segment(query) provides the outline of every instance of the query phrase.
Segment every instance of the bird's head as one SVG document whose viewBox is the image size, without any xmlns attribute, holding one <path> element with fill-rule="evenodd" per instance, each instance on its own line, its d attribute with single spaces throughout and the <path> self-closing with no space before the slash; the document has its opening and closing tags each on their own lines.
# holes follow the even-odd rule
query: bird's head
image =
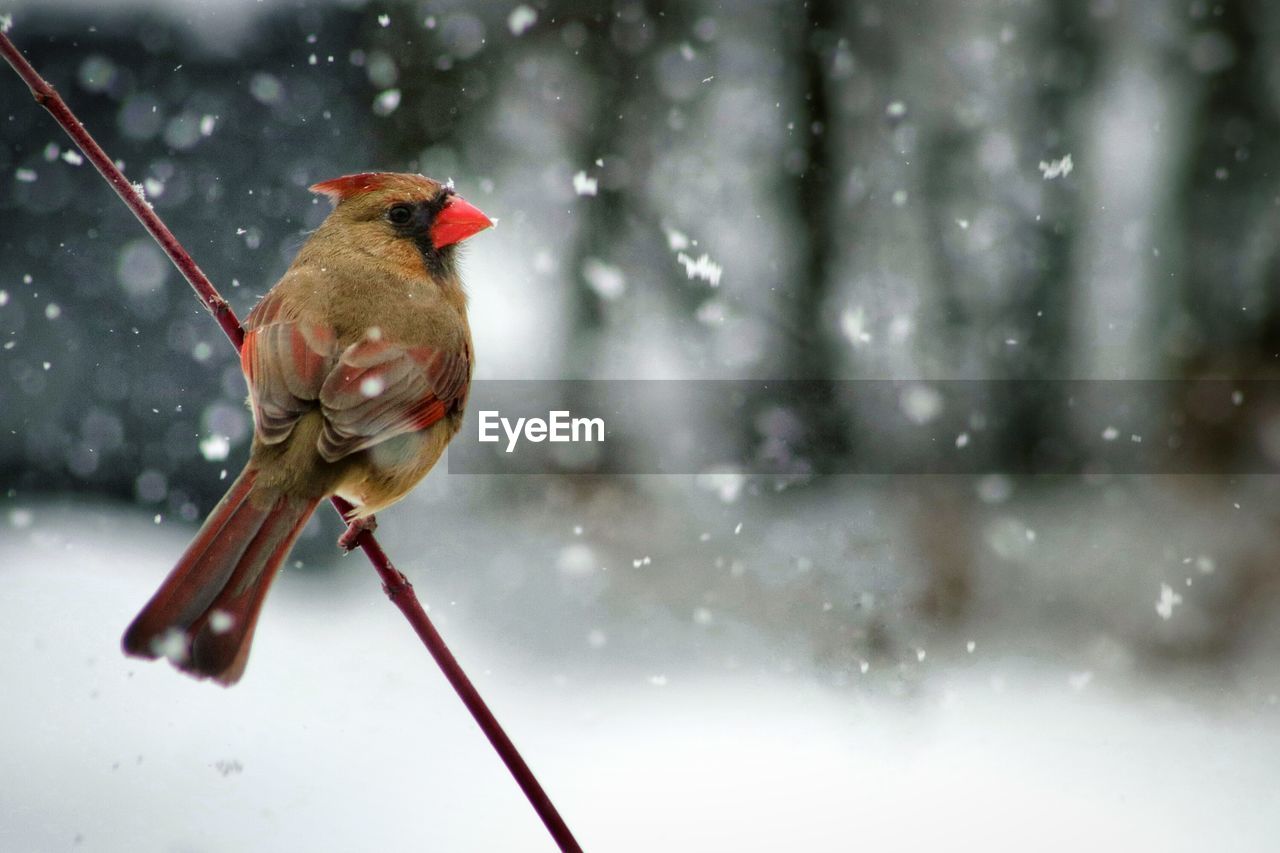
<svg viewBox="0 0 1280 853">
<path fill-rule="evenodd" d="M 485 214 L 455 193 L 451 185 L 446 185 L 421 175 L 399 173 L 378 172 L 349 175 L 318 183 L 310 187 L 311 191 L 328 197 L 336 204 L 329 221 L 340 227 L 347 237 L 373 249 L 380 246 L 393 250 L 398 246 L 413 245 L 433 272 L 450 269 L 457 243 L 494 224 Z"/>
</svg>

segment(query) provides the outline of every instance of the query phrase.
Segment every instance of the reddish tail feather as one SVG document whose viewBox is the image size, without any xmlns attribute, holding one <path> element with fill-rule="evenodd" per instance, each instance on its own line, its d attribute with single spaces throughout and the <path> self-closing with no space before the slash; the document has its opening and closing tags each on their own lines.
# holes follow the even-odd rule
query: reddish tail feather
<svg viewBox="0 0 1280 853">
<path fill-rule="evenodd" d="M 243 674 L 259 612 L 269 587 L 300 532 L 320 500 L 293 498 L 256 486 L 257 471 L 247 466 L 211 514 L 164 583 L 127 629 L 122 642 L 126 654 L 147 658 L 167 657 L 179 668 L 199 678 L 212 678 L 225 685 L 234 684 Z"/>
</svg>

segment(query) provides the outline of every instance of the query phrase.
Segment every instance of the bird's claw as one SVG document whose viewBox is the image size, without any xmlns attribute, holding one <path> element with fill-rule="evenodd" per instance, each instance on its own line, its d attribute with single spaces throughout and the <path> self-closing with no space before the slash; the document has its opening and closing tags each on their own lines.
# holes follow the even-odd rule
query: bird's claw
<svg viewBox="0 0 1280 853">
<path fill-rule="evenodd" d="M 357 518 L 349 522 L 347 529 L 339 538 L 337 542 L 339 548 L 346 554 L 358 547 L 360 538 L 366 532 L 373 533 L 377 527 L 376 517 L 371 515 L 365 517 Z"/>
</svg>

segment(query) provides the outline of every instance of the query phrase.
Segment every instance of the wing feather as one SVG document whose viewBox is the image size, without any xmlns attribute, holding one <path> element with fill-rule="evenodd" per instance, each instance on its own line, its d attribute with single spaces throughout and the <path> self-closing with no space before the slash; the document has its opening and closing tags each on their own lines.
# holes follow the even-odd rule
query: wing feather
<svg viewBox="0 0 1280 853">
<path fill-rule="evenodd" d="M 344 351 L 322 386 L 319 397 L 326 424 L 319 441 L 319 449 L 323 457 L 330 461 L 372 446 L 395 436 L 427 428 L 443 418 L 463 401 L 470 374 L 470 361 L 466 354 L 426 347 L 406 348 L 383 341 L 361 341 Z"/>
<path fill-rule="evenodd" d="M 261 441 L 269 445 L 286 440 L 300 416 L 315 407 L 321 385 L 336 360 L 336 343 L 333 333 L 322 324 L 309 322 L 297 316 L 284 300 L 271 293 L 254 308 L 245 324 L 246 334 L 241 353 L 241 364 L 248 381 L 256 431 Z"/>
<path fill-rule="evenodd" d="M 267 445 L 286 440 L 304 413 L 319 408 L 326 420 L 317 445 L 322 457 L 331 462 L 404 433 L 425 429 L 445 417 L 465 400 L 471 371 L 470 353 L 464 345 L 460 351 L 427 347 L 408 348 L 383 340 L 366 339 L 339 350 L 334 333 L 326 326 L 306 320 L 273 292 L 260 302 L 248 317 L 241 361 L 248 382 L 257 435 Z"/>
</svg>

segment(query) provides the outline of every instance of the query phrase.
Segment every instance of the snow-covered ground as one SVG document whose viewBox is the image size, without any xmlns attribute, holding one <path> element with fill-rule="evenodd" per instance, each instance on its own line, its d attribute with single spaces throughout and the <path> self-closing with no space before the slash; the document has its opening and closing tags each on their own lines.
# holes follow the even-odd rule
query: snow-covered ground
<svg viewBox="0 0 1280 853">
<path fill-rule="evenodd" d="M 905 694 L 873 679 L 836 688 L 812 666 L 757 666 L 775 641 L 750 630 L 707 632 L 705 619 L 655 619 L 666 663 L 606 660 L 636 626 L 621 615 L 584 648 L 606 662 L 549 654 L 494 626 L 506 617 L 481 607 L 492 574 L 427 571 L 404 546 L 408 518 L 391 512 L 384 526 L 390 541 L 454 648 L 588 850 L 1272 850 L 1280 833 L 1280 715 L 1273 701 L 1248 701 L 1212 671 L 1181 668 L 1123 679 L 1064 672 L 1006 642 L 983 636 L 972 651 L 934 647 L 926 660 L 933 668 Z M 118 635 L 183 547 L 192 530 L 127 507 L 71 502 L 10 504 L 0 522 L 0 673 L 6 686 L 0 708 L 0 851 L 549 850 L 547 837 L 509 777 L 359 556 L 329 571 L 286 571 L 268 602 L 245 681 L 229 691 L 180 676 L 166 665 L 123 658 Z M 568 595 L 494 596 L 516 624 L 543 624 L 549 637 L 575 621 Z M 498 537 L 469 534 L 474 549 L 520 549 L 527 534 L 516 526 Z M 530 553 L 528 572 L 562 573 L 551 554 Z M 706 662 L 732 657 L 744 663 L 731 669 Z"/>
</svg>

